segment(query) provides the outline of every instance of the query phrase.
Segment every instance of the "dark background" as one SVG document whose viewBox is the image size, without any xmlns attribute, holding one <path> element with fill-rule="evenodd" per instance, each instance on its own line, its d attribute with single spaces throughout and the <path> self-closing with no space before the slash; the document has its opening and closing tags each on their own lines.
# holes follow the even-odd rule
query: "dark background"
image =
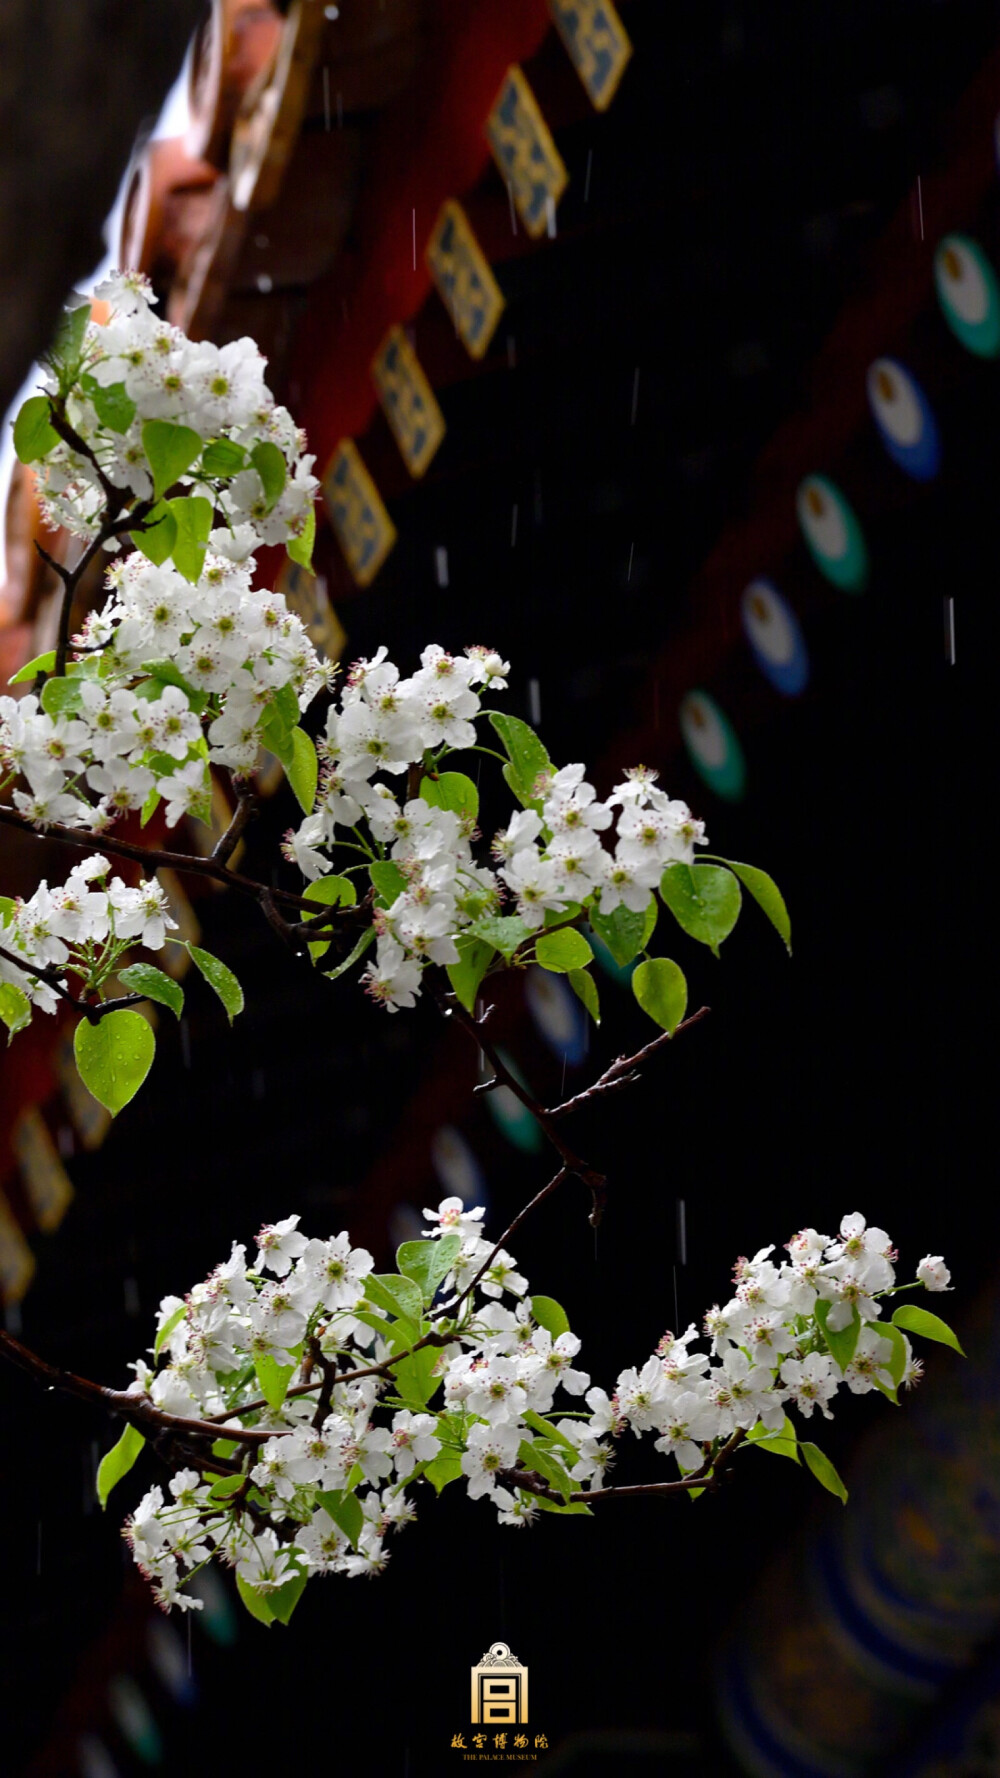
<svg viewBox="0 0 1000 1778">
<path fill-rule="evenodd" d="M 426 482 L 389 498 L 400 543 L 373 589 L 340 607 L 352 659 L 384 642 L 408 671 L 427 640 L 455 647 L 482 640 L 514 662 L 508 708 L 527 717 L 529 678 L 539 681 L 542 734 L 556 760 L 593 762 L 600 791 L 611 783 L 617 735 L 655 723 L 663 782 L 707 820 L 713 850 L 766 866 L 781 884 L 793 915 L 794 959 L 749 906 L 719 964 L 679 935 L 659 940 L 712 1016 L 648 1069 L 643 1085 L 579 1120 L 584 1153 L 611 1174 L 608 1211 L 596 1242 L 572 1184 L 513 1245 L 534 1286 L 566 1304 L 595 1382 L 641 1360 L 675 1319 L 676 1199 L 687 1203 L 688 1264 L 676 1269 L 680 1323 L 725 1295 L 735 1256 L 859 1208 L 900 1245 L 905 1269 L 943 1250 L 955 1274 L 958 1318 L 992 1273 L 992 868 L 997 532 L 996 366 L 965 356 L 934 307 L 915 325 L 920 371 L 945 443 L 942 477 L 926 491 L 910 489 L 868 426 L 852 446 L 845 480 L 873 559 L 869 590 L 859 599 L 825 589 L 801 542 L 758 565 L 802 614 L 812 666 L 808 691 L 794 703 L 762 681 L 729 610 L 691 608 L 688 587 L 725 528 L 753 508 L 755 460 L 777 426 L 816 404 L 809 370 L 826 331 L 864 292 L 868 255 L 920 175 L 942 166 L 952 138 L 943 120 L 992 47 L 995 7 L 975 4 L 628 7 L 637 53 L 607 118 L 588 118 L 559 136 L 571 177 L 557 241 L 497 271 L 509 302 L 494 374 L 438 388 L 450 431 Z M 718 1643 L 741 1601 L 807 1516 L 841 1512 L 791 1466 L 748 1457 L 731 1489 L 694 1505 L 637 1502 L 574 1523 L 505 1532 L 452 1488 L 396 1543 L 386 1576 L 309 1587 L 291 1629 L 266 1631 L 241 1616 L 235 1647 L 222 1648 L 196 1622 L 191 1633 L 195 1699 L 181 1706 L 151 1677 L 142 1650 L 151 1620 L 119 1553 L 119 1518 L 154 1471 L 150 1458 L 117 1494 L 107 1518 L 91 1500 L 94 1455 L 111 1441 L 111 1424 L 2 1375 L 6 1771 L 70 1770 L 52 1721 L 105 1739 L 122 1774 L 142 1768 L 100 1711 L 109 1674 L 131 1668 L 161 1725 L 168 1772 L 289 1771 L 307 1755 L 331 1768 L 434 1778 L 458 1762 L 449 1741 L 467 1737 L 468 1668 L 497 1637 L 531 1668 L 532 1735 L 627 1729 L 637 1740 L 550 1769 L 726 1773 L 738 1770 L 718 1739 L 710 1673 Z M 472 1065 L 431 1006 L 387 1019 L 354 986 L 321 984 L 235 898 L 198 903 L 207 945 L 238 970 L 248 1011 L 227 1033 L 211 996 L 190 982 L 184 1040 L 163 1020 L 157 1066 L 99 1153 L 70 1162 L 77 1198 L 23 1307 L 24 1338 L 47 1356 L 114 1383 L 149 1341 L 160 1295 L 184 1290 L 227 1254 L 230 1240 L 297 1209 L 310 1233 L 348 1227 L 389 1259 L 391 1198 L 420 1206 L 441 1196 L 428 1162 L 426 1126 L 457 1121 L 482 1162 L 497 1230 L 548 1175 L 498 1134 L 481 1102 L 452 1109 L 454 1072 Z M 749 761 L 741 804 L 722 804 L 679 752 L 674 708 L 658 709 L 653 663 L 691 625 L 718 636 L 717 675 L 707 686 L 729 710 Z M 583 1082 L 648 1035 L 627 991 L 599 978 L 605 1011 Z M 820 1441 L 846 1470 L 864 1430 L 890 1411 L 879 1397 L 844 1400 Z M 551 1098 L 562 1070 L 505 992 L 503 1018 L 528 1075 Z M 948 227 L 968 228 L 996 256 L 996 200 L 978 217 L 927 219 L 927 255 Z M 285 794 L 267 808 L 247 868 L 269 870 L 272 841 L 294 817 Z M 616 1479 L 648 1474 L 649 1444 L 622 1447 Z M 378 480 L 394 447 L 377 425 L 363 447 Z M 543 50 L 533 81 L 559 80 L 557 43 Z M 942 600 L 953 597 L 956 662 L 943 647 Z M 434 577 L 434 550 L 446 547 L 449 584 Z M 801 463 L 842 477 L 839 460 Z"/>
</svg>

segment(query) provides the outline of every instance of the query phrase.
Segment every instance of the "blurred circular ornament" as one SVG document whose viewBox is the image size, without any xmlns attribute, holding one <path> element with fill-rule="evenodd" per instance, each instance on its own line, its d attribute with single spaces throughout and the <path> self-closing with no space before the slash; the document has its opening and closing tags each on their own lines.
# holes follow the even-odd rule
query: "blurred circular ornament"
<svg viewBox="0 0 1000 1778">
<path fill-rule="evenodd" d="M 855 514 L 841 491 L 825 476 L 814 474 L 803 479 L 799 486 L 796 502 L 799 522 L 807 546 L 817 567 L 827 580 L 844 591 L 860 592 L 867 581 L 869 564 L 865 541 Z"/>
<path fill-rule="evenodd" d="M 197 1698 L 197 1687 L 189 1669 L 188 1654 L 184 1641 L 172 1624 L 159 1616 L 150 1620 L 147 1631 L 147 1648 L 151 1665 L 164 1688 L 178 1704 L 191 1706 Z"/>
<path fill-rule="evenodd" d="M 887 453 L 903 471 L 918 481 L 929 481 L 938 474 L 941 463 L 940 437 L 936 421 L 925 394 L 910 372 L 892 358 L 879 358 L 872 363 L 867 373 L 867 393 L 874 420 Z"/>
<path fill-rule="evenodd" d="M 1000 293 L 993 268 L 977 243 L 970 237 L 954 234 L 943 237 L 936 250 L 934 261 L 934 276 L 939 302 L 947 324 L 963 346 L 976 355 L 988 358 L 1000 355 Z"/>
<path fill-rule="evenodd" d="M 477 1157 L 469 1143 L 456 1127 L 450 1124 L 443 1126 L 436 1131 L 431 1143 L 431 1161 L 438 1182 L 445 1194 L 459 1197 L 464 1205 L 486 1205 L 486 1184 L 484 1174 Z"/>
<path fill-rule="evenodd" d="M 769 580 L 758 578 L 749 583 L 742 596 L 741 611 L 744 630 L 758 666 L 775 689 L 786 696 L 797 696 L 804 690 L 809 678 L 809 661 L 804 639 L 796 615 Z"/>
<path fill-rule="evenodd" d="M 533 1020 L 542 1037 L 553 1051 L 571 1066 L 577 1066 L 586 1056 L 588 1045 L 587 1015 L 582 1004 L 564 978 L 539 967 L 528 971 L 525 992 L 527 1004 Z"/>
<path fill-rule="evenodd" d="M 726 715 L 706 692 L 696 689 L 688 693 L 681 703 L 679 717 L 682 735 L 692 762 L 702 779 L 719 795 L 730 800 L 738 800 L 744 793 L 746 777 L 745 759 L 737 736 Z"/>
<path fill-rule="evenodd" d="M 525 1153 L 537 1153 L 545 1143 L 542 1129 L 533 1115 L 509 1087 L 500 1086 L 483 1095 L 491 1116 L 497 1128 L 514 1147 Z M 502 1049 L 497 1052 L 510 1074 L 524 1087 L 524 1082 L 519 1070 L 510 1055 Z"/>
</svg>

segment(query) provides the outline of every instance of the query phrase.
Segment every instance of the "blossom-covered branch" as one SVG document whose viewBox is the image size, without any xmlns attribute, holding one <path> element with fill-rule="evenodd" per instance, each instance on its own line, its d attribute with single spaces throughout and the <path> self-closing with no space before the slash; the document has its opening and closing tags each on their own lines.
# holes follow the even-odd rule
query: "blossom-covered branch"
<svg viewBox="0 0 1000 1778">
<path fill-rule="evenodd" d="M 255 585 L 255 550 L 280 542 L 300 565 L 310 563 L 317 484 L 302 434 L 265 388 L 264 362 L 252 341 L 196 344 L 154 314 L 146 281 L 133 272 L 112 278 L 96 292 L 111 305 L 108 325 L 96 325 L 86 304 L 68 314 L 49 355 L 41 391 L 24 404 L 13 427 L 17 454 L 35 467 L 45 517 L 84 542 L 76 567 L 53 563 L 65 586 L 58 646 L 14 675 L 15 696 L 0 698 L 0 822 L 44 833 L 93 855 L 53 890 L 45 882 L 28 902 L 0 902 L 0 1014 L 13 1034 L 60 999 L 76 1001 L 98 1038 L 74 1043 L 85 1084 L 115 1114 L 130 1100 L 152 1065 L 152 1035 L 116 982 L 179 1010 L 180 989 L 146 957 L 126 961 L 126 942 L 149 954 L 172 942 L 169 919 L 98 921 L 93 895 L 78 907 L 81 883 L 108 874 L 108 858 L 133 860 L 153 883 L 159 867 L 202 875 L 254 899 L 280 940 L 332 979 L 355 967 L 369 994 L 390 1013 L 410 1006 L 431 982 L 491 1056 L 495 1074 L 523 1099 L 525 1091 L 485 1039 L 475 1008 L 483 986 L 498 970 L 534 966 L 562 974 L 596 1020 L 600 1001 L 591 968 L 596 943 L 629 966 L 636 1000 L 668 1036 L 683 1023 L 688 989 L 678 964 L 649 952 L 661 904 L 689 937 L 716 950 L 734 927 L 747 888 L 788 943 L 788 912 L 771 878 L 751 866 L 694 861 L 705 827 L 639 767 L 599 799 L 582 762 L 558 767 L 529 725 L 488 705 L 507 690 L 509 663 L 483 645 L 456 654 L 430 643 L 409 677 L 381 650 L 356 664 L 334 700 L 333 675 L 281 595 Z M 232 855 L 256 808 L 249 781 L 263 748 L 279 759 L 304 815 L 283 849 L 305 880 L 299 890 L 269 884 L 232 869 Z M 225 772 L 236 797 L 235 816 L 209 857 L 144 844 L 119 832 L 123 819 L 211 822 L 213 771 Z M 478 786 L 450 762 L 470 750 L 499 759 L 514 809 L 489 846 L 480 848 Z M 69 613 L 86 564 L 109 550 L 105 605 L 89 612 L 69 648 Z M 599 1218 L 604 1180 L 572 1150 L 541 1106 L 533 1107 L 564 1163 L 590 1185 Z M 191 948 L 231 1019 L 243 1005 L 241 988 L 223 961 Z M 139 893 L 111 876 L 103 906 L 113 912 Z M 301 723 L 321 692 L 328 698 L 319 741 Z M 82 998 L 69 993 L 62 969 L 81 974 Z M 483 721 L 502 750 L 482 745 Z M 619 1083 L 611 1075 L 590 1090 L 597 1095 Z"/>
<path fill-rule="evenodd" d="M 791 1238 L 780 1263 L 769 1246 L 735 1264 L 733 1297 L 705 1315 L 703 1332 L 666 1333 L 642 1365 L 622 1370 L 610 1396 L 576 1365 L 581 1345 L 560 1305 L 533 1293 L 511 1253 L 484 1240 L 483 1213 L 453 1197 L 426 1211 L 425 1239 L 402 1244 L 396 1273 L 375 1274 L 371 1254 L 352 1247 L 347 1232 L 326 1240 L 305 1237 L 296 1215 L 260 1230 L 252 1263 L 242 1245 L 186 1296 L 163 1299 L 150 1361 L 139 1359 L 128 1391 L 111 1391 L 50 1367 L 2 1334 L 0 1352 L 42 1381 L 107 1405 L 129 1425 L 100 1468 L 101 1500 L 134 1464 L 148 1434 L 174 1471 L 167 1490 L 153 1483 L 125 1524 L 132 1552 L 164 1607 L 199 1608 L 189 1580 L 212 1558 L 234 1569 L 244 1602 L 258 1618 L 287 1620 L 308 1579 L 317 1574 L 374 1575 L 387 1565 L 387 1535 L 415 1518 L 422 1496 L 460 1481 L 471 1499 L 487 1499 L 505 1526 L 527 1526 L 540 1511 L 585 1512 L 615 1500 L 713 1492 L 743 1449 L 761 1448 L 804 1464 L 826 1488 L 847 1499 L 832 1463 L 788 1418 L 830 1417 L 837 1392 L 896 1394 L 921 1374 L 908 1333 L 957 1344 L 943 1321 L 909 1304 L 882 1318 L 897 1287 L 891 1238 L 856 1214 L 843 1217 L 836 1238 L 806 1227 Z M 674 1476 L 607 1485 L 619 1442 L 628 1431 L 674 1463 Z M 950 1278 L 941 1258 L 927 1256 L 915 1280 L 934 1292 L 946 1289 Z M 562 1182 L 559 1172 L 529 1209 Z"/>
</svg>

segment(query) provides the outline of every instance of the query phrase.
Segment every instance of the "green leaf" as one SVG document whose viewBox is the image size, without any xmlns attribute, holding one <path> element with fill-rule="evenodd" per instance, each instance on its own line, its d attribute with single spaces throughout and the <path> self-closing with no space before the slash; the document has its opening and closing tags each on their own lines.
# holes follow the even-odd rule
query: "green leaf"
<svg viewBox="0 0 1000 1778">
<path fill-rule="evenodd" d="M 581 1502 L 562 1503 L 553 1501 L 543 1496 L 532 1495 L 531 1499 L 534 1506 L 541 1510 L 567 1515 L 593 1516 L 592 1511 L 585 1503 Z"/>
<path fill-rule="evenodd" d="M 268 1604 L 274 1621 L 287 1625 L 304 1591 L 309 1577 L 307 1571 L 300 1571 L 295 1577 L 287 1581 L 280 1587 L 275 1589 L 268 1594 Z"/>
<path fill-rule="evenodd" d="M 281 1366 L 271 1355 L 261 1354 L 254 1359 L 254 1367 L 261 1393 L 271 1408 L 276 1411 L 282 1407 L 295 1366 Z"/>
<path fill-rule="evenodd" d="M 172 661 L 168 659 L 142 662 L 142 671 L 148 674 L 162 685 L 172 685 L 184 691 L 196 712 L 200 709 L 196 700 L 201 699 L 203 709 L 205 695 L 188 681 Z M 147 695 L 155 698 L 160 695 L 159 691 L 145 692 L 143 685 L 137 689 L 137 695 Z"/>
<path fill-rule="evenodd" d="M 224 1007 L 231 1026 L 234 1019 L 244 1008 L 244 998 L 242 989 L 236 977 L 231 970 L 212 954 L 188 942 L 187 948 L 198 969 L 218 996 Z"/>
<path fill-rule="evenodd" d="M 609 915 L 603 915 L 596 906 L 591 909 L 588 917 L 594 931 L 607 947 L 616 963 L 623 969 L 647 947 L 658 918 L 658 907 L 655 896 L 651 893 L 647 908 L 642 912 L 633 912 L 621 904 Z"/>
<path fill-rule="evenodd" d="M 561 1493 L 564 1499 L 568 1503 L 576 1485 L 563 1467 L 548 1449 L 543 1448 L 537 1443 L 522 1440 L 518 1452 L 518 1462 L 524 1469 L 538 1473 L 542 1479 Z"/>
<path fill-rule="evenodd" d="M 934 1314 L 913 1304 L 902 1304 L 893 1314 L 891 1323 L 905 1332 L 947 1345 L 963 1356 L 964 1352 L 954 1332 L 944 1321 Z"/>
<path fill-rule="evenodd" d="M 374 941 L 376 936 L 375 926 L 371 925 L 365 929 L 347 957 L 332 970 L 324 971 L 328 980 L 333 981 L 340 977 L 358 961 Z"/>
<path fill-rule="evenodd" d="M 574 968 L 567 972 L 567 979 L 573 991 L 581 1001 L 596 1025 L 600 1025 L 601 1020 L 599 996 L 595 981 L 586 969 Z"/>
<path fill-rule="evenodd" d="M 672 1035 L 684 1017 L 688 998 L 687 983 L 682 971 L 672 960 L 664 958 L 646 959 L 636 967 L 632 977 L 632 988 L 639 1005 L 653 1020 Z"/>
<path fill-rule="evenodd" d="M 790 920 L 784 900 L 772 878 L 761 869 L 731 860 L 724 860 L 730 870 L 734 872 L 762 909 L 777 931 L 791 954 Z"/>
<path fill-rule="evenodd" d="M 790 1458 L 797 1463 L 800 1461 L 796 1429 L 786 1414 L 782 1427 L 772 1432 L 758 1422 L 747 1435 L 747 1442 L 767 1451 Z"/>
<path fill-rule="evenodd" d="M 243 447 L 231 440 L 223 438 L 210 442 L 203 450 L 200 466 L 200 473 L 211 479 L 228 479 L 240 472 L 247 464 L 247 453 Z"/>
<path fill-rule="evenodd" d="M 810 1471 L 823 1487 L 846 1504 L 848 1499 L 848 1492 L 842 1480 L 829 1458 L 814 1444 L 802 1441 L 799 1448 Z"/>
<path fill-rule="evenodd" d="M 154 1345 L 154 1359 L 158 1357 L 165 1344 L 186 1313 L 187 1305 L 182 1302 L 168 1317 L 156 1334 Z"/>
<path fill-rule="evenodd" d="M 379 905 L 387 907 L 392 905 L 400 894 L 406 889 L 406 880 L 396 863 L 391 860 L 384 860 L 373 863 L 369 868 L 369 874 L 376 893 L 376 898 Z"/>
<path fill-rule="evenodd" d="M 202 440 L 199 434 L 191 428 L 162 420 L 151 420 L 144 423 L 142 429 L 143 447 L 152 473 L 155 496 L 159 499 L 198 458 L 202 449 Z"/>
<path fill-rule="evenodd" d="M 278 758 L 287 773 L 294 760 L 295 752 L 291 729 L 287 726 L 281 714 L 273 703 L 268 710 L 261 725 L 260 734 L 263 745 Z"/>
<path fill-rule="evenodd" d="M 421 780 L 419 794 L 428 805 L 476 819 L 479 809 L 479 796 L 475 783 L 463 773 L 446 771 L 433 778 L 424 776 Z"/>
<path fill-rule="evenodd" d="M 877 1330 L 879 1336 L 888 1340 L 892 1348 L 892 1355 L 886 1367 L 892 1377 L 894 1388 L 897 1389 L 902 1380 L 906 1368 L 907 1356 L 906 1346 L 902 1331 L 891 1323 L 879 1323 Z"/>
<path fill-rule="evenodd" d="M 311 570 L 316 531 L 316 514 L 314 506 L 310 506 L 302 530 L 286 542 L 286 553 L 291 560 L 309 571 Z"/>
<path fill-rule="evenodd" d="M 275 1620 L 268 1601 L 271 1596 L 249 1585 L 238 1573 L 236 1583 L 239 1595 L 248 1612 L 261 1623 L 268 1626 Z"/>
<path fill-rule="evenodd" d="M 594 958 L 593 950 L 581 933 L 572 927 L 567 927 L 548 934 L 542 934 L 536 944 L 535 959 L 541 967 L 551 972 L 562 973 L 584 969 Z"/>
<path fill-rule="evenodd" d="M 149 964 L 140 962 L 130 965 L 120 972 L 119 979 L 123 986 L 130 991 L 141 993 L 147 998 L 172 1010 L 178 1019 L 183 1015 L 184 995 L 180 985 L 164 972 Z"/>
<path fill-rule="evenodd" d="M 532 1315 L 537 1324 L 548 1331 L 554 1340 L 564 1333 L 570 1330 L 570 1323 L 565 1311 L 557 1301 L 545 1295 L 537 1295 L 530 1298 L 530 1306 Z"/>
<path fill-rule="evenodd" d="M 40 460 L 49 454 L 60 442 L 58 435 L 50 423 L 50 400 L 45 394 L 27 398 L 21 407 L 13 424 L 13 441 L 16 454 L 21 462 L 27 464 Z"/>
<path fill-rule="evenodd" d="M 423 1473 L 432 1484 L 439 1495 L 450 1482 L 460 1479 L 462 1472 L 460 1455 L 450 1450 L 443 1450 L 427 1464 Z"/>
<path fill-rule="evenodd" d="M 175 519 L 177 530 L 172 553 L 174 564 L 183 577 L 192 584 L 197 583 L 203 571 L 207 543 L 212 525 L 212 504 L 205 496 L 174 497 L 168 504 Z"/>
<path fill-rule="evenodd" d="M 318 777 L 318 764 L 315 746 L 310 736 L 299 725 L 290 732 L 293 749 L 291 762 L 286 768 L 286 776 L 300 806 L 306 815 L 311 813 L 315 802 Z"/>
<path fill-rule="evenodd" d="M 56 650 L 49 650 L 26 663 L 7 681 L 10 686 L 31 681 L 40 673 L 50 673 L 55 665 L 56 657 Z"/>
<path fill-rule="evenodd" d="M 42 709 L 52 717 L 78 712 L 82 707 L 83 703 L 81 682 L 79 678 L 59 677 L 51 677 L 46 680 L 41 692 L 40 701 Z"/>
<path fill-rule="evenodd" d="M 402 1315 L 412 1324 L 414 1337 L 419 1337 L 419 1327 L 423 1306 L 423 1297 L 420 1284 L 410 1277 L 393 1274 L 370 1274 L 365 1281 L 365 1297 L 369 1302 L 393 1316 Z M 408 1337 L 406 1343 L 413 1343 Z"/>
<path fill-rule="evenodd" d="M 87 301 L 70 310 L 64 309 L 61 314 L 51 344 L 44 356 L 68 371 L 75 371 L 80 359 L 85 331 L 91 316 L 91 303 Z"/>
<path fill-rule="evenodd" d="M 718 956 L 718 946 L 731 932 L 739 916 L 742 898 L 738 880 L 731 871 L 711 864 L 688 865 L 683 863 L 668 864 L 661 878 L 660 893 L 681 927 L 689 936 L 707 945 Z"/>
<path fill-rule="evenodd" d="M 292 685 L 287 683 L 276 690 L 272 704 L 272 709 L 276 710 L 285 727 L 290 731 L 296 726 L 299 720 L 299 708 L 298 697 Z"/>
<path fill-rule="evenodd" d="M 161 498 L 153 507 L 141 526 L 129 534 L 134 545 L 143 555 L 155 565 L 162 565 L 170 556 L 177 540 L 177 520 L 169 504 Z"/>
<path fill-rule="evenodd" d="M 250 460 L 261 481 L 268 512 L 274 507 L 283 492 L 287 479 L 287 466 L 281 450 L 272 442 L 263 440 L 257 443 L 250 453 Z"/>
<path fill-rule="evenodd" d="M 317 1496 L 318 1500 L 356 1550 L 364 1522 L 364 1514 L 360 1503 L 355 1494 L 339 1490 L 319 1490 Z"/>
<path fill-rule="evenodd" d="M 81 385 L 94 408 L 100 423 L 107 429 L 117 434 L 123 434 L 127 432 L 135 416 L 136 406 L 133 400 L 129 397 L 124 383 L 103 385 L 90 375 L 84 375 L 81 379 Z"/>
<path fill-rule="evenodd" d="M 225 1459 L 234 1456 L 240 1448 L 238 1441 L 221 1438 L 214 1441 L 211 1447 L 211 1455 Z"/>
<path fill-rule="evenodd" d="M 474 1012 L 479 987 L 491 959 L 495 953 L 493 946 L 484 940 L 463 933 L 455 940 L 459 955 L 458 963 L 446 966 L 451 986 L 461 1004 L 470 1012 Z"/>
<path fill-rule="evenodd" d="M 10 897 L 0 895 L 0 925 L 5 925 L 9 924 L 15 911 L 16 905 L 15 901 Z"/>
<path fill-rule="evenodd" d="M 426 1301 L 430 1301 L 444 1278 L 454 1265 L 462 1245 L 461 1238 L 456 1232 L 434 1240 L 404 1242 L 397 1250 L 396 1262 L 400 1272 L 418 1284 Z"/>
<path fill-rule="evenodd" d="M 23 990 L 14 984 L 4 982 L 0 982 L 0 1020 L 8 1029 L 8 1044 L 18 1032 L 30 1025 L 32 1017 L 32 1009 L 30 1000 Z"/>
<path fill-rule="evenodd" d="M 108 1498 L 113 1488 L 132 1468 L 146 1442 L 144 1437 L 133 1425 L 127 1425 L 118 1441 L 104 1457 L 99 1465 L 96 1481 L 97 1493 L 102 1509 L 106 1509 Z"/>
<path fill-rule="evenodd" d="M 489 915 L 479 919 L 467 929 L 469 934 L 486 942 L 509 960 L 518 947 L 533 935 L 533 930 L 517 915 L 502 916 Z"/>
<path fill-rule="evenodd" d="M 504 767 L 503 775 L 509 787 L 524 807 L 538 800 L 535 795 L 537 781 L 542 774 L 551 771 L 552 763 L 542 742 L 528 724 L 504 713 L 490 711 L 489 719 L 508 755 L 509 765 Z"/>
<path fill-rule="evenodd" d="M 351 879 L 337 875 L 328 875 L 311 882 L 304 892 L 304 898 L 323 906 L 351 906 L 356 904 L 357 892 Z M 309 942 L 308 947 L 310 955 L 314 961 L 329 950 L 329 939 L 322 941 Z"/>
<path fill-rule="evenodd" d="M 524 1410 L 520 1416 L 528 1426 L 544 1438 L 571 1452 L 574 1459 L 578 1456 L 577 1448 L 569 1438 L 541 1415 L 533 1410 Z"/>
<path fill-rule="evenodd" d="M 424 1409 L 443 1379 L 433 1373 L 440 1354 L 437 1348 L 428 1346 L 402 1360 L 393 1370 L 398 1392 L 408 1407 L 420 1411 Z"/>
<path fill-rule="evenodd" d="M 829 1351 L 841 1370 L 845 1372 L 854 1355 L 861 1329 L 860 1317 L 856 1306 L 852 1306 L 852 1319 L 844 1329 L 832 1332 L 828 1327 L 829 1316 L 835 1304 L 819 1298 L 816 1303 L 814 1313 Z"/>
<path fill-rule="evenodd" d="M 149 792 L 141 808 L 140 815 L 140 828 L 144 828 L 155 812 L 161 800 L 160 794 L 154 786 Z"/>
<path fill-rule="evenodd" d="M 90 1092 L 113 1116 L 117 1116 L 136 1094 L 149 1072 L 155 1053 L 155 1038 L 148 1021 L 135 1011 L 122 1009 L 110 1013 L 93 1024 L 82 1018 L 74 1033 L 74 1053 L 80 1077 Z"/>
<path fill-rule="evenodd" d="M 222 1475 L 211 1486 L 209 1497 L 212 1501 L 223 1501 L 240 1489 L 245 1479 L 243 1474 L 237 1475 Z"/>
</svg>

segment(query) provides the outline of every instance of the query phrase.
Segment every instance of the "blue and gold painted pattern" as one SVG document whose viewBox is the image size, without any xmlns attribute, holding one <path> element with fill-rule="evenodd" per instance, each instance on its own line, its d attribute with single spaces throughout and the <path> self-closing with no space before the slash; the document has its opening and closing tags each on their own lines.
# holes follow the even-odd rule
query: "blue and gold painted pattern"
<svg viewBox="0 0 1000 1778">
<path fill-rule="evenodd" d="M 548 0 L 549 9 L 569 55 L 595 108 L 602 111 L 607 108 L 613 98 L 632 53 L 632 46 L 618 13 L 609 0 Z"/>
<path fill-rule="evenodd" d="M 478 360 L 484 356 L 505 305 L 504 298 L 465 212 L 458 202 L 448 199 L 441 208 L 425 252 L 426 262 L 459 337 L 472 357 Z"/>
<path fill-rule="evenodd" d="M 340 441 L 324 472 L 322 483 L 326 509 L 353 578 L 360 587 L 367 587 L 374 579 L 396 541 L 396 530 L 353 440 L 344 438 Z"/>
<path fill-rule="evenodd" d="M 407 468 L 415 478 L 422 477 L 446 433 L 445 422 L 431 387 L 404 329 L 395 323 L 387 332 L 372 362 L 372 376 L 380 402 Z"/>
<path fill-rule="evenodd" d="M 568 174 L 530 87 L 520 67 L 514 64 L 508 70 L 485 126 L 486 136 L 502 176 L 507 183 L 526 230 L 534 238 L 545 232 L 550 215 L 568 183 Z"/>
<path fill-rule="evenodd" d="M 346 634 L 328 599 L 325 580 L 286 557 L 275 583 L 275 591 L 284 597 L 288 608 L 300 618 L 309 637 L 321 659 L 339 660 L 346 642 Z"/>
</svg>

